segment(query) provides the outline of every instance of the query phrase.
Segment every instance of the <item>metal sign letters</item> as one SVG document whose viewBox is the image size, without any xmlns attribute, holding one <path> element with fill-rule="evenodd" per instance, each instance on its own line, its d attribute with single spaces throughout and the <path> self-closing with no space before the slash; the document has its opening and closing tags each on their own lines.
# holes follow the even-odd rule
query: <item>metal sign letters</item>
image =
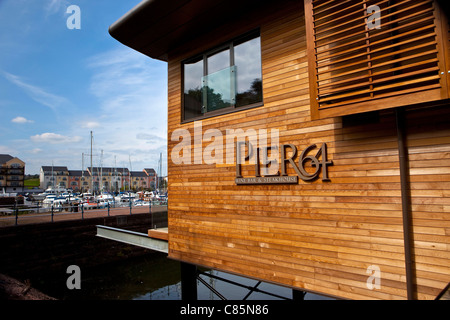
<svg viewBox="0 0 450 320">
<path fill-rule="evenodd" d="M 322 171 L 322 181 L 330 181 L 328 174 L 328 166 L 333 165 L 333 161 L 328 160 L 326 143 L 323 143 L 314 156 L 309 153 L 317 148 L 316 144 L 311 145 L 302 151 L 298 159 L 298 166 L 294 160 L 298 154 L 296 146 L 289 144 L 281 145 L 280 152 L 280 161 L 279 165 L 276 159 L 268 160 L 268 153 L 274 149 L 278 149 L 278 146 L 271 146 L 256 148 L 255 154 L 252 142 L 236 142 L 236 175 L 235 184 L 240 185 L 273 184 L 297 184 L 299 178 L 304 181 L 313 181 L 317 179 Z M 247 147 L 247 153 L 244 158 L 244 162 L 254 156 L 255 177 L 243 177 L 241 165 L 242 159 L 242 147 Z M 288 176 L 287 171 L 288 164 L 294 169 L 296 176 Z M 275 173 L 269 174 L 269 164 L 271 168 L 279 169 Z M 306 170 L 309 162 L 312 169 Z M 291 151 L 291 156 L 286 156 L 289 150 Z"/>
</svg>

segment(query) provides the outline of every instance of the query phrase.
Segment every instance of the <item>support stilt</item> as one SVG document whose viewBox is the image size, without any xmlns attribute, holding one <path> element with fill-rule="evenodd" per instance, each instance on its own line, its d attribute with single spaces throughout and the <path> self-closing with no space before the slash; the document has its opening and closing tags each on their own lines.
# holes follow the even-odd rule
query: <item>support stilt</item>
<svg viewBox="0 0 450 320">
<path fill-rule="evenodd" d="M 292 299 L 295 301 L 303 301 L 306 294 L 306 292 L 298 290 L 293 289 L 292 292 Z"/>
<path fill-rule="evenodd" d="M 180 262 L 181 274 L 181 281 L 182 301 L 195 301 L 198 299 L 197 292 L 197 267 L 194 265 L 182 262 Z"/>
</svg>

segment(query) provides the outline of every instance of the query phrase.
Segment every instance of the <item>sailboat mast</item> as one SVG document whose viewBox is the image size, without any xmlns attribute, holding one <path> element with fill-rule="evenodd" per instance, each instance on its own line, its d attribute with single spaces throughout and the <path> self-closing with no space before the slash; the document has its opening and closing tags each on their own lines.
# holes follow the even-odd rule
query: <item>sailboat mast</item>
<svg viewBox="0 0 450 320">
<path fill-rule="evenodd" d="M 131 158 L 129 154 L 129 163 L 130 167 L 129 172 L 129 190 L 131 191 L 132 184 L 131 181 L 131 172 L 132 168 L 131 163 Z"/>
<path fill-rule="evenodd" d="M 93 172 L 92 155 L 93 154 L 92 151 L 92 146 L 93 136 L 92 131 L 90 131 L 91 139 L 91 144 L 90 159 L 91 175 L 91 191 L 93 195 L 94 190 L 93 185 L 94 179 Z"/>
<path fill-rule="evenodd" d="M 82 159 L 81 178 L 80 185 L 81 183 L 80 189 L 83 194 L 84 189 L 83 191 L 84 184 L 83 186 L 84 176 L 84 153 L 82 153 Z"/>
<path fill-rule="evenodd" d="M 159 188 L 160 188 L 159 191 L 161 194 L 161 190 L 162 178 L 161 180 L 162 174 L 162 153 L 160 153 L 159 169 L 160 174 L 159 179 L 160 179 Z"/>
<path fill-rule="evenodd" d="M 100 177 L 99 188 L 101 188 L 101 192 L 103 192 L 103 173 L 102 168 L 103 170 L 103 150 L 101 150 L 100 167 L 101 167 L 100 170 Z"/>
<path fill-rule="evenodd" d="M 52 163 L 52 188 L 55 189 L 56 189 L 55 184 L 54 170 L 53 166 L 54 168 L 53 160 Z"/>
</svg>

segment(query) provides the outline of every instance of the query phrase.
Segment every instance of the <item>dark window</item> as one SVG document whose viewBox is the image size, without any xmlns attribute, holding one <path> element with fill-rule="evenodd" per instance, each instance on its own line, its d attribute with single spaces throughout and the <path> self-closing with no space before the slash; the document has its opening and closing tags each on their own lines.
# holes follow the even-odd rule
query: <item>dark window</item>
<svg viewBox="0 0 450 320">
<path fill-rule="evenodd" d="M 198 60 L 195 60 L 184 64 L 184 115 L 185 119 L 195 118 L 202 115 L 202 91 L 203 61 L 202 59 Z"/>
<path fill-rule="evenodd" d="M 261 50 L 259 33 L 252 33 L 230 42 L 220 47 L 183 62 L 183 120 L 192 120 L 235 111 L 243 107 L 261 106 L 263 101 L 262 86 L 261 55 Z"/>
</svg>

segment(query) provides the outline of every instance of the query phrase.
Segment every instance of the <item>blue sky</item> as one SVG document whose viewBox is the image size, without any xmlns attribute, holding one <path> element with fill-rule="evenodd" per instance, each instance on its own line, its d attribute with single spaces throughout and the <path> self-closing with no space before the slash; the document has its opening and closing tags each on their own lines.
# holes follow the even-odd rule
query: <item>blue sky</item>
<svg viewBox="0 0 450 320">
<path fill-rule="evenodd" d="M 90 165 L 90 131 L 93 131 L 93 165 L 108 167 L 129 167 L 136 172 L 149 167 L 157 169 L 160 153 L 163 152 L 163 175 L 167 172 L 167 70 L 166 63 L 149 58 L 123 45 L 111 37 L 108 32 L 108 27 L 141 1 L 135 0 L 0 0 L 0 152 L 15 156 L 26 162 L 26 174 L 39 173 L 40 167 L 46 165 L 65 166 L 73 170 L 81 170 L 84 152 L 84 169 Z M 65 12 L 70 5 L 77 5 L 80 9 L 81 29 L 69 29 L 66 22 L 73 14 Z"/>
</svg>

